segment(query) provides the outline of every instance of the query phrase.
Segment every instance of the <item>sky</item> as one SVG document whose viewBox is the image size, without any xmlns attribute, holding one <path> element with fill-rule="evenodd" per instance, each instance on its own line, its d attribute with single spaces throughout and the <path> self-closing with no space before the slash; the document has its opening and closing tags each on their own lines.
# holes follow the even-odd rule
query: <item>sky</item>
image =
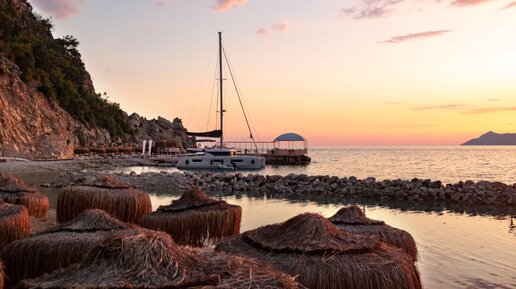
<svg viewBox="0 0 516 289">
<path fill-rule="evenodd" d="M 162 116 L 169 119 L 179 117 L 191 132 L 216 129 L 216 102 L 217 31 L 223 31 L 223 42 L 256 138 L 267 141 L 284 132 L 296 132 L 304 136 L 311 145 L 456 145 L 489 131 L 503 133 L 516 132 L 516 1 L 510 0 L 186 0 L 29 0 L 37 13 L 54 19 L 54 36 L 73 35 L 80 40 L 79 48 L 97 91 L 109 95 L 109 100 L 119 103 L 125 111 L 151 118 Z M 225 135 L 228 140 L 248 140 L 249 136 L 235 90 L 225 67 Z"/>
</svg>

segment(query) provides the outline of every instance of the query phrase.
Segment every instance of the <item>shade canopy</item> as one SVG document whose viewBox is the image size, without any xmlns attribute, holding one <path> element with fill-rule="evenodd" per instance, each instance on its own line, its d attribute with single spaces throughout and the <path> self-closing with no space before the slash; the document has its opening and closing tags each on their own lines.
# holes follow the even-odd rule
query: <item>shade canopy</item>
<svg viewBox="0 0 516 289">
<path fill-rule="evenodd" d="M 298 141 L 302 142 L 305 141 L 304 137 L 296 133 L 286 133 L 279 136 L 274 139 L 274 142 L 291 141 Z"/>
</svg>

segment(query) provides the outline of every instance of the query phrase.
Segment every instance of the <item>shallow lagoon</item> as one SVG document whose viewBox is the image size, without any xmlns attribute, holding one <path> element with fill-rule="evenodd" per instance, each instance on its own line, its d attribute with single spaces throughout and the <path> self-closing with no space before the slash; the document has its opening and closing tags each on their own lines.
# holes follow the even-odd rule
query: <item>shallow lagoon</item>
<svg viewBox="0 0 516 289">
<path fill-rule="evenodd" d="M 516 226 L 506 210 L 492 212 L 488 209 L 472 209 L 465 212 L 450 210 L 439 206 L 405 207 L 395 204 L 378 205 L 372 204 L 359 204 L 370 218 L 383 220 L 390 225 L 406 230 L 412 234 L 417 243 L 420 254 L 419 267 L 425 288 L 435 289 L 442 288 L 498 288 L 503 289 L 516 288 Z M 231 196 L 220 196 L 226 201 L 243 207 L 242 232 L 265 225 L 284 221 L 298 214 L 306 212 L 316 212 L 328 217 L 332 215 L 345 204 L 327 203 L 319 203 L 307 200 L 295 200 L 273 199 L 265 197 Z M 151 192 L 151 198 L 154 210 L 161 205 L 166 205 L 180 196 L 173 192 Z M 55 208 L 57 199 L 57 190 L 48 188 L 44 190 L 51 200 L 51 208 Z"/>
</svg>

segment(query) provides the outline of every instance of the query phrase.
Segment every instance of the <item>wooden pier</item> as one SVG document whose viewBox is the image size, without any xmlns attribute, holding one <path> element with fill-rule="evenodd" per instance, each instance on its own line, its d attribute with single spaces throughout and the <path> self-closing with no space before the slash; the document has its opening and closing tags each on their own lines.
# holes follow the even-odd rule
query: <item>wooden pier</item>
<svg viewBox="0 0 516 289">
<path fill-rule="evenodd" d="M 308 155 L 308 145 L 306 140 L 300 135 L 293 133 L 288 133 L 278 136 L 274 141 L 266 142 L 238 141 L 232 141 L 224 142 L 224 146 L 237 149 L 240 154 L 249 155 L 259 155 L 265 157 L 267 165 L 306 165 L 310 163 L 311 159 Z"/>
</svg>

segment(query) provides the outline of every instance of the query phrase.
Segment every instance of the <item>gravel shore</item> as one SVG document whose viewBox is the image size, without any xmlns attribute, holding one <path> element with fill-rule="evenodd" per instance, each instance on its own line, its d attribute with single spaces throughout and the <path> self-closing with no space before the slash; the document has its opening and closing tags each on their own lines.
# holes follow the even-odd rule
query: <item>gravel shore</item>
<svg viewBox="0 0 516 289">
<path fill-rule="evenodd" d="M 180 192 L 186 188 L 195 187 L 201 188 L 209 193 L 217 193 L 227 195 L 240 195 L 250 193 L 289 198 L 301 198 L 305 196 L 311 196 L 330 199 L 348 198 L 375 199 L 417 202 L 431 202 L 454 203 L 469 205 L 490 205 L 514 207 L 516 203 L 516 184 L 510 185 L 497 182 L 478 182 L 468 181 L 451 184 L 443 184 L 439 181 L 417 179 L 407 180 L 386 180 L 378 181 L 374 178 L 360 179 L 353 177 L 321 176 L 314 176 L 291 174 L 287 176 L 233 173 L 168 172 L 154 173 L 149 172 L 140 174 L 132 172 L 113 174 L 121 181 L 131 186 L 155 192 L 165 192 L 169 191 Z M 95 173 L 64 173 L 45 186 L 58 187 L 80 184 L 95 176 Z"/>
<path fill-rule="evenodd" d="M 502 207 L 512 209 L 516 208 L 516 184 L 506 184 L 498 182 L 484 182 L 463 181 L 452 184 L 444 184 L 437 180 L 420 179 L 404 180 L 377 180 L 373 178 L 359 179 L 355 177 L 343 177 L 323 175 L 311 176 L 300 174 L 290 174 L 285 176 L 235 173 L 187 172 L 174 172 L 118 173 L 112 175 L 128 185 L 154 193 L 181 193 L 185 188 L 198 187 L 213 195 L 235 195 L 266 196 L 278 198 L 335 202 L 342 202 L 352 199 L 363 201 L 421 203 L 469 206 L 477 205 Z M 35 162 L 14 162 L 0 163 L 0 171 L 24 177 L 40 174 L 45 176 L 30 184 L 43 187 L 58 188 L 82 183 L 102 172 L 128 167 L 156 165 L 153 160 L 136 158 L 104 158 L 98 159 Z"/>
</svg>

